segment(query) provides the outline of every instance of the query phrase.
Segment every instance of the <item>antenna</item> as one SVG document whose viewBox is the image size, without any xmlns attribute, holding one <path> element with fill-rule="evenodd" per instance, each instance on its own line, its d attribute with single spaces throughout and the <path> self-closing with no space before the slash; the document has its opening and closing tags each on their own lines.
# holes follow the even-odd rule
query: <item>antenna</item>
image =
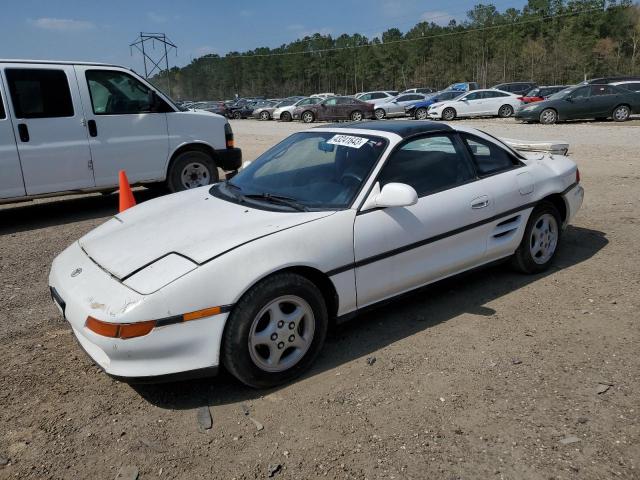
<svg viewBox="0 0 640 480">
<path fill-rule="evenodd" d="M 135 48 L 142 53 L 144 66 L 144 75 L 147 80 L 156 73 L 160 74 L 165 70 L 167 73 L 167 88 L 169 96 L 171 96 L 171 90 L 169 70 L 168 54 L 173 48 L 177 52 L 177 46 L 163 33 L 156 33 L 140 32 L 139 37 L 135 41 L 130 44 L 130 49 Z M 156 42 L 160 43 L 160 51 L 158 55 L 149 54 L 150 50 L 155 50 Z"/>
</svg>

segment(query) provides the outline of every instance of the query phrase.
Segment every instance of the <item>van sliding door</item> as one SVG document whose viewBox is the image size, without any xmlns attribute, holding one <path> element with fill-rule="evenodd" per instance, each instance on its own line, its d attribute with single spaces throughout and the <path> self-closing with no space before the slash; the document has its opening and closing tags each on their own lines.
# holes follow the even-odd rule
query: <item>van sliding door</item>
<svg viewBox="0 0 640 480">
<path fill-rule="evenodd" d="M 6 103 L 6 96 L 2 80 L 0 77 L 0 185 L 0 199 L 24 196 L 26 194 L 23 181 L 16 143 L 11 121 L 7 114 Z"/>
</svg>

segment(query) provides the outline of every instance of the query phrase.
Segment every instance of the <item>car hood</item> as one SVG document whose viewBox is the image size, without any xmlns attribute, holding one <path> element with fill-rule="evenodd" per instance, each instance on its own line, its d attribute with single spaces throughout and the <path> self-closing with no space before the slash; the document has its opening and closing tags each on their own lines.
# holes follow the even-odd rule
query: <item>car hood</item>
<svg viewBox="0 0 640 480">
<path fill-rule="evenodd" d="M 91 259 L 114 276 L 121 280 L 166 255 L 173 252 L 188 258 L 198 264 L 219 256 L 239 246 L 268 235 L 328 216 L 335 212 L 290 212 L 261 210 L 215 198 L 210 194 L 208 186 L 150 200 L 119 214 L 80 239 L 80 245 Z"/>
</svg>

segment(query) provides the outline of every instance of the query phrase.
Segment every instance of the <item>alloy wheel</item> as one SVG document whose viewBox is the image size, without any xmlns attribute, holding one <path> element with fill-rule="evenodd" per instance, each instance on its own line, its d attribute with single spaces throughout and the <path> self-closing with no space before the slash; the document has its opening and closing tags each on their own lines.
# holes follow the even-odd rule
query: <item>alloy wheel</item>
<svg viewBox="0 0 640 480">
<path fill-rule="evenodd" d="M 538 264 L 545 264 L 553 255 L 557 247 L 558 239 L 558 224 L 556 218 L 548 213 L 544 213 L 537 221 L 532 229 L 529 243 L 531 256 L 534 262 Z"/>
</svg>

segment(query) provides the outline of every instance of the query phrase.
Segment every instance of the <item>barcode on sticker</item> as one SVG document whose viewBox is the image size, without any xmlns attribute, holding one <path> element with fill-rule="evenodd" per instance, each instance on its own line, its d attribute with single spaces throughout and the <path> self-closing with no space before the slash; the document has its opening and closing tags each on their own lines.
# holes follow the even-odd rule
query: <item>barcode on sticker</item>
<svg viewBox="0 0 640 480">
<path fill-rule="evenodd" d="M 349 147 L 352 148 L 360 148 L 369 141 L 367 138 L 360 137 L 348 135 L 334 135 L 331 139 L 326 142 L 330 144 Z"/>
</svg>

